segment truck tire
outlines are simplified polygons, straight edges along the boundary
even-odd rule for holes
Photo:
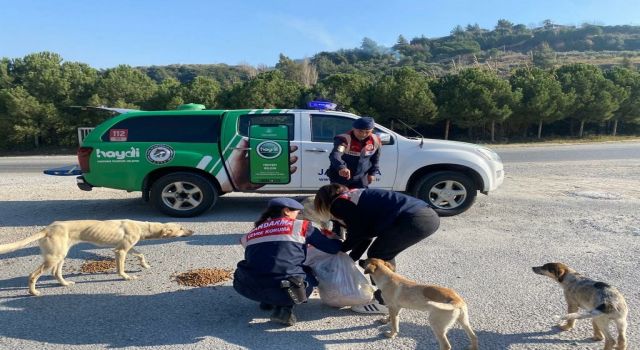
[[[175,172],[163,176],[154,182],[151,188],[151,201],[155,208],[163,213],[175,217],[192,217],[197,216],[208,210],[216,203],[218,196],[217,191],[211,182],[198,174],[186,172]]]
[[[441,171],[425,175],[416,185],[414,194],[416,197],[425,201],[442,217],[458,215],[471,207],[474,202],[477,195],[477,189],[473,181],[463,173],[451,171]]]

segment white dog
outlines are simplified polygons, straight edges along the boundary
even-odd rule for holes
[[[38,278],[45,272],[53,268],[53,274],[62,286],[66,286],[74,283],[65,281],[62,275],[62,268],[66,255],[71,247],[80,242],[87,242],[99,245],[115,247],[115,251],[118,274],[127,281],[136,278],[125,273],[125,258],[129,251],[138,258],[142,268],[149,268],[143,254],[132,248],[138,241],[147,239],[177,237],[193,235],[193,231],[184,228],[177,224],[169,223],[144,222],[129,220],[109,220],[105,221],[91,220],[74,220],[70,221],[56,221],[46,227],[36,234],[15,243],[0,245],[0,254],[11,252],[21,248],[38,239],[44,261],[29,277],[29,292],[33,295],[40,295],[35,286]]]

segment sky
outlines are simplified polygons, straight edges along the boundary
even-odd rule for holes
[[[367,37],[384,46],[391,47],[401,34],[408,40],[423,36],[430,38],[447,36],[456,25],[478,24],[484,29],[493,29],[499,19],[536,28],[547,18],[554,23],[579,26],[584,23],[604,25],[640,25],[640,0],[483,0],[328,0],[315,2],[288,0],[235,0],[231,1],[201,0],[0,0],[0,57],[15,59],[35,52],[48,51],[60,54],[65,61],[82,62],[101,70],[122,64],[141,66],[180,64],[242,64],[274,66],[281,53],[293,59],[310,57],[319,52],[360,47],[363,38]]]

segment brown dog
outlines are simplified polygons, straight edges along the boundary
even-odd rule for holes
[[[623,295],[615,288],[603,282],[598,282],[581,275],[563,263],[548,263],[541,266],[532,267],[533,272],[549,277],[558,282],[562,286],[569,313],[564,318],[567,322],[559,327],[565,331],[573,328],[576,319],[592,318],[594,340],[602,340],[604,335],[605,343],[604,350],[611,350],[617,342],[609,332],[609,324],[612,320],[617,327],[618,333],[617,345],[616,350],[626,350],[627,306]],[[587,313],[578,313],[580,308],[585,309]]]
[[[384,301],[389,310],[389,317],[383,321],[391,323],[391,331],[384,333],[388,337],[393,338],[399,333],[399,314],[402,308],[406,308],[425,311],[429,312],[429,323],[439,343],[440,350],[450,350],[451,346],[446,335],[450,327],[457,321],[463,328],[470,340],[471,345],[468,349],[474,350],[478,349],[478,340],[469,323],[467,306],[464,300],[454,290],[434,285],[422,285],[408,279],[394,272],[394,267],[389,263],[379,259],[366,259],[364,264],[365,272],[371,275],[377,287],[381,290]]]
[[[188,236],[192,235],[193,231],[184,228],[179,225],[170,223],[143,222],[130,220],[109,220],[105,221],[89,220],[74,220],[72,221],[56,221],[34,235],[14,243],[0,245],[0,254],[11,252],[25,246],[34,241],[39,240],[41,251],[44,261],[29,277],[29,290],[32,295],[40,295],[35,286],[38,278],[45,272],[53,268],[53,274],[62,286],[66,286],[74,283],[65,281],[62,275],[62,267],[66,256],[70,248],[78,242],[88,242],[98,245],[113,246],[115,251],[118,274],[127,281],[136,278],[125,273],[125,258],[129,251],[138,258],[142,268],[149,268],[143,254],[132,248],[138,241],[146,239]]]

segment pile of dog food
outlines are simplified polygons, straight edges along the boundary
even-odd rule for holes
[[[110,271],[116,269],[116,263],[114,259],[107,259],[103,260],[86,260],[81,267],[81,272],[86,273],[94,273]]]
[[[233,274],[233,270],[225,269],[206,269],[196,269],[181,273],[175,276],[176,281],[181,285],[198,287],[203,286],[220,283],[231,279]]]

